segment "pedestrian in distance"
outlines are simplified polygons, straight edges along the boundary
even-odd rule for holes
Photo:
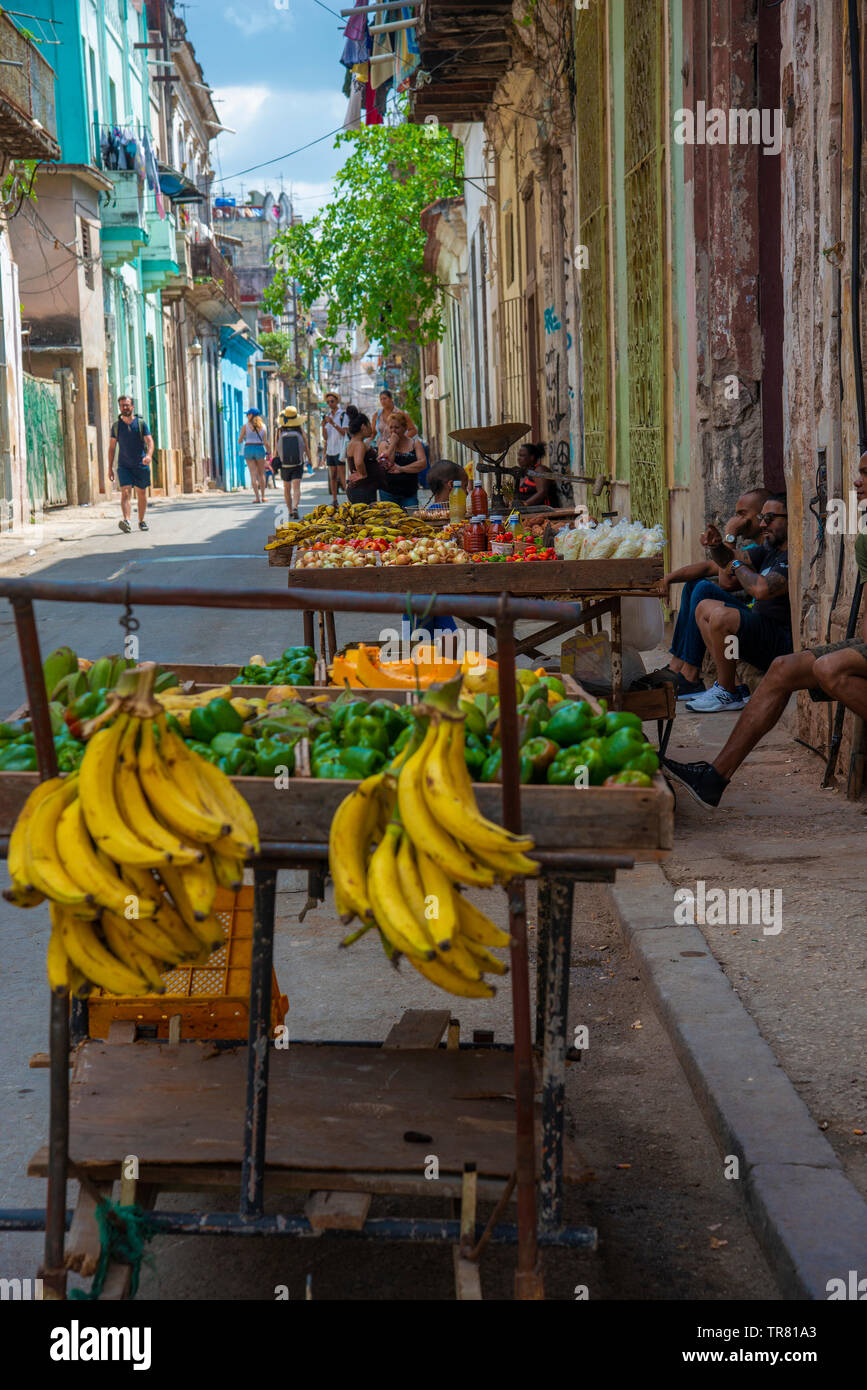
[[[384,389],[379,393],[380,408],[375,414],[372,422],[377,446],[387,443],[389,439],[389,421],[396,408],[393,395],[388,389]],[[418,429],[410,418],[408,429],[409,437],[415,437],[418,433]]]
[[[252,408],[247,411],[247,419],[239,435],[238,446],[243,449],[245,461],[250,472],[251,483],[254,493],[254,503],[264,502],[265,480],[265,464],[267,452],[265,445],[266,437],[266,429],[264,421],[256,408]]]
[[[310,463],[310,451],[308,442],[301,425],[301,418],[296,407],[290,406],[281,411],[275,441],[275,461],[282,478],[286,504],[291,519],[298,519],[301,484],[305,459]]]
[[[332,500],[335,508],[338,504],[338,493],[341,488],[345,488],[345,454],[349,436],[347,411],[339,407],[339,396],[334,392],[329,392],[326,396],[327,412],[323,419],[322,427]]]
[[[426,458],[424,448],[419,438],[410,434],[411,421],[404,411],[394,410],[389,418],[389,440],[381,446],[378,456],[385,473],[379,492],[380,501],[394,502],[405,510],[417,503],[419,475],[426,467]]]
[[[346,488],[347,500],[351,503],[375,503],[377,499],[377,490],[380,473],[376,451],[368,445],[375,432],[368,417],[350,405],[347,409],[349,437],[346,460],[348,470]]]
[[[150,466],[154,449],[154,440],[147,422],[134,413],[134,402],[130,396],[121,396],[118,400],[119,416],[112,427],[108,456],[108,478],[113,482],[115,477],[114,462],[116,454],[118,459],[117,480],[121,490],[121,502],[122,518],[118,525],[122,532],[129,533],[132,529],[130,520],[132,489],[136,490],[139,531],[149,530],[145,517],[147,502],[147,490],[151,485]]]

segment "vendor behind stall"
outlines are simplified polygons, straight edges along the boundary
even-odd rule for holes
[[[428,484],[432,494],[431,499],[421,511],[420,515],[430,517],[449,516],[449,498],[455,484],[459,482],[466,494],[468,486],[468,480],[466,472],[460,465],[450,459],[440,459],[432,465],[428,473]]]
[[[517,488],[517,499],[522,506],[545,506],[555,509],[561,505],[556,483],[550,470],[543,460],[547,447],[543,444],[525,444],[520,447],[518,454],[518,464],[521,470]]]

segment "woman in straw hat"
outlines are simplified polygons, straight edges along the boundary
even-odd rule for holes
[[[289,406],[280,413],[275,441],[275,463],[281,473],[286,503],[291,519],[297,519],[301,485],[305,458],[310,463],[310,452],[308,442],[302,428],[300,415],[295,407]]]

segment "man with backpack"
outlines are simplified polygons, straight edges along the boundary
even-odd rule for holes
[[[325,443],[325,453],[333,504],[338,506],[338,492],[345,487],[345,460],[349,437],[349,421],[347,411],[339,406],[339,396],[334,392],[329,392],[326,396],[328,411],[322,421],[322,432]]]
[[[117,399],[120,413],[112,428],[108,456],[108,481],[114,481],[114,458],[118,456],[117,478],[121,491],[122,518],[118,524],[122,532],[129,533],[132,529],[130,520],[132,488],[136,489],[139,524],[139,531],[149,530],[145,517],[147,502],[147,490],[151,485],[150,466],[154,449],[154,440],[146,421],[134,414],[134,404],[131,397],[123,396]]]
[[[310,452],[308,442],[302,428],[301,419],[296,407],[289,406],[282,411],[279,417],[274,449],[275,461],[283,480],[285,501],[291,519],[298,519],[298,510],[304,461],[310,461]]]

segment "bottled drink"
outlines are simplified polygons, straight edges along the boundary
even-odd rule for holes
[[[494,540],[498,538],[502,530],[502,517],[499,515],[493,515],[488,519],[486,527],[487,539],[487,548],[492,549]]]
[[[474,487],[470,496],[470,508],[472,516],[477,516],[482,515],[487,517],[489,509],[488,496],[480,480]]]
[[[467,520],[463,534],[463,547],[466,553],[479,553],[486,550],[486,544],[485,521],[484,517],[474,517]]]
[[[460,482],[459,481],[454,484],[451,492],[449,496],[449,518],[451,522],[462,521],[466,518],[466,495]]]

